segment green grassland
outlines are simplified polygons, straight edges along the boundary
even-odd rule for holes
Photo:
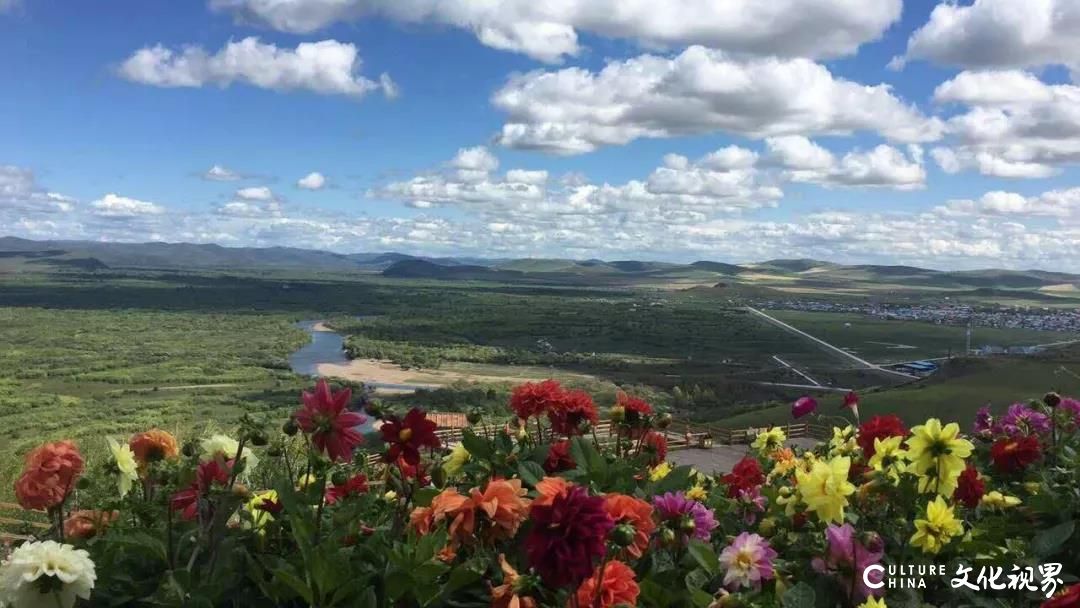
[[[769,310],[769,314],[804,331],[872,362],[879,364],[949,356],[964,353],[966,327],[902,320],[889,320],[857,314],[779,310]],[[977,348],[982,345],[1015,346],[1042,344],[1078,338],[1074,334],[1023,329],[974,327],[972,335],[972,347]]]

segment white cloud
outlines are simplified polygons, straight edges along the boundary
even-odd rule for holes
[[[1080,63],[1080,4],[1073,0],[976,0],[968,6],[946,1],[935,7],[927,23],[915,32],[908,41],[907,57],[911,59],[926,59],[939,64],[973,68],[1010,67],[1034,67],[1061,64],[1076,68]]]
[[[128,219],[162,214],[166,211],[162,206],[154,203],[122,196],[113,193],[109,193],[101,198],[90,203],[91,211],[94,215],[107,218]]]
[[[923,163],[923,152],[918,145],[910,145],[906,154],[894,147],[882,144],[868,151],[852,150],[838,160],[830,151],[799,135],[766,139],[768,152],[767,161],[780,167],[786,180],[797,182],[813,183],[828,187],[886,187],[901,190],[919,189],[925,187],[926,175]]]
[[[31,170],[9,165],[0,165],[0,210],[7,209],[30,213],[67,213],[74,209],[75,199],[58,193],[47,191],[37,184],[34,174]]]
[[[323,188],[326,184],[326,179],[324,175],[318,172],[312,172],[297,181],[297,187],[308,190],[318,190]]]
[[[21,4],[21,0],[0,0],[0,14],[13,10]]]
[[[231,12],[242,20],[258,22],[284,32],[309,33],[335,23],[367,17],[381,17],[404,23],[440,23],[471,31],[482,44],[498,49],[523,53],[541,61],[556,62],[581,52],[578,31],[587,32],[604,37],[633,40],[650,47],[700,45],[748,54],[796,57],[835,57],[853,54],[860,45],[876,39],[901,16],[901,0],[675,0],[654,3],[643,0],[561,0],[557,2],[537,2],[533,0],[503,0],[496,2],[481,0],[210,0],[211,9]]]
[[[947,173],[973,168],[986,175],[1010,178],[1040,178],[1060,173],[1061,167],[1080,163],[1080,87],[1069,84],[1049,85],[1029,73],[1013,70],[963,72],[938,86],[934,94],[935,101],[942,104],[960,104],[963,109],[947,121],[946,131],[952,141],[947,151],[933,152],[935,160]]]
[[[202,175],[203,179],[214,181],[235,181],[241,179],[241,176],[235,172],[223,166],[215,164]]]
[[[199,46],[189,46],[177,51],[160,45],[140,49],[123,62],[119,69],[120,75],[131,81],[158,87],[200,87],[210,85],[225,87],[238,82],[265,89],[280,90],[305,90],[317,93],[343,95],[358,98],[371,92],[381,90],[390,97],[398,91],[388,77],[375,81],[359,75],[362,63],[355,45],[331,40],[299,43],[295,49],[280,48],[272,44],[262,43],[254,36],[237,41],[231,41],[213,55]]]
[[[1071,189],[1050,191],[1037,196],[1026,197],[1018,193],[1002,191],[987,192],[977,200],[965,199],[954,200],[935,208],[934,212],[940,215],[956,217],[980,216],[1017,216],[1022,218],[1039,217],[1073,218],[1080,219],[1080,187]]]
[[[889,139],[904,142],[935,141],[941,134],[942,124],[937,118],[929,118],[894,95],[888,85],[868,86],[834,77],[826,67],[806,59],[740,59],[701,47],[690,47],[672,59],[648,54],[627,60],[611,62],[598,73],[575,67],[554,71],[536,71],[514,77],[492,97],[494,105],[509,116],[498,139],[503,145],[566,154],[589,152],[601,146],[624,144],[643,137],[670,137],[721,131],[756,138],[785,135],[844,134],[861,131],[876,132]]]
[[[265,186],[260,186],[256,187],[247,187],[239,189],[236,191],[235,195],[238,199],[250,201],[268,201],[274,199],[274,195],[270,188]]]

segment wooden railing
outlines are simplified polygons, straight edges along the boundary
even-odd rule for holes
[[[0,502],[0,543],[26,540],[30,539],[32,534],[49,529],[49,525],[44,522],[40,513],[23,510],[21,506],[17,504]]]

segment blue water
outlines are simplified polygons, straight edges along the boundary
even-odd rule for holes
[[[317,319],[298,322],[297,326],[308,332],[311,337],[311,342],[289,356],[289,363],[292,370],[296,373],[309,376],[317,376],[317,366],[324,363],[343,364],[349,361],[344,349],[344,339],[340,334],[330,331],[315,331],[314,326],[318,323]]]

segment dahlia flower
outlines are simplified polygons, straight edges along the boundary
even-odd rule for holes
[[[1003,494],[999,491],[991,491],[983,496],[981,500],[982,505],[988,507],[1003,510],[1020,505],[1022,502],[1020,498]]]
[[[448,477],[454,478],[461,473],[465,465],[470,460],[471,455],[465,447],[463,443],[457,443],[451,450],[450,454],[445,457],[443,461],[443,468]]]
[[[340,485],[335,484],[331,484],[325,489],[324,497],[326,504],[332,505],[343,499],[360,494],[366,493],[369,489],[367,477],[362,472],[348,479],[345,483]]]
[[[176,438],[171,434],[165,431],[157,429],[134,435],[129,439],[129,446],[139,464],[142,471],[153,462],[175,458],[179,455],[179,448]]]
[[[15,484],[15,491],[18,502],[23,508],[31,510],[48,510],[63,503],[84,469],[84,459],[73,441],[66,440],[43,444],[26,455],[23,473]]]
[[[562,440],[554,443],[549,447],[548,454],[543,464],[544,471],[549,474],[554,474],[576,468],[576,464],[570,453],[570,440]]]
[[[901,420],[896,415],[887,415],[883,416],[875,416],[861,425],[858,430],[857,442],[865,457],[872,457],[875,452],[875,442],[879,439],[887,439],[893,437],[905,437],[909,433]]]
[[[71,608],[78,598],[89,599],[97,577],[95,567],[87,551],[51,541],[26,543],[16,548],[0,567],[0,604],[20,608]]]
[[[868,465],[874,470],[882,473],[895,484],[899,482],[900,474],[907,469],[907,452],[902,445],[904,438],[900,436],[890,436],[885,438],[875,438]]]
[[[527,594],[531,582],[529,577],[522,576],[507,562],[504,554],[500,554],[498,559],[503,575],[502,584],[495,586],[489,585],[492,598],[491,608],[537,608],[538,602]]]
[[[719,556],[719,561],[725,572],[722,584],[729,589],[749,588],[760,589],[762,582],[774,578],[773,559],[777,557],[777,552],[771,548],[768,541],[759,535],[743,532],[735,538],[733,542],[722,550]]]
[[[346,410],[351,396],[351,389],[345,388],[333,393],[325,379],[319,379],[313,392],[302,392],[303,406],[294,413],[297,424],[303,432],[309,434],[313,445],[320,451],[325,452],[331,460],[342,462],[350,460],[355,449],[362,441],[362,436],[356,428],[365,422],[363,415]]]
[[[704,505],[688,498],[681,492],[669,492],[659,496],[654,496],[652,502],[658,516],[661,521],[671,526],[678,532],[686,532],[691,537],[706,541],[710,538],[712,530],[718,525],[713,512]]]
[[[216,434],[204,439],[200,442],[200,461],[205,462],[220,458],[226,460],[234,460],[239,450],[239,445],[238,441],[224,434]],[[253,470],[258,466],[258,459],[249,447],[245,447],[241,459],[245,464],[245,474]]]
[[[613,608],[617,606],[636,606],[639,590],[634,571],[627,565],[617,560],[613,560],[606,563],[602,570],[598,567],[595,572],[581,584],[576,593],[577,606],[584,608]]]
[[[547,415],[553,432],[565,436],[582,435],[581,425],[584,421],[594,425],[599,422],[599,417],[594,403],[591,396],[584,391],[575,390],[562,393],[558,398],[551,401],[547,409]]]
[[[138,464],[134,454],[128,445],[119,443],[114,439],[108,438],[108,443],[117,471],[117,485],[120,497],[123,498],[131,489],[134,481],[138,480]]]
[[[879,564],[884,555],[881,544],[873,549],[869,548],[859,541],[851,524],[846,523],[842,526],[830,525],[826,528],[827,553],[824,558],[816,558],[811,562],[815,572],[831,574],[837,578],[852,600],[860,600],[872,595],[880,595],[883,591],[871,589],[864,581],[862,574],[867,567]],[[882,582],[883,572],[870,572],[868,578],[875,583]]]
[[[767,456],[782,448],[787,439],[786,435],[782,429],[778,427],[771,427],[757,435],[751,445],[757,452],[760,456]]]
[[[731,472],[722,476],[722,481],[727,485],[729,498],[737,498],[740,492],[758,487],[765,482],[765,477],[759,462],[751,456],[744,456],[733,468]]]
[[[198,516],[200,500],[210,493],[215,486],[223,488],[228,484],[234,461],[224,461],[216,458],[200,464],[196,472],[196,478],[188,487],[175,493],[170,500],[170,509],[174,511],[181,511],[181,515],[184,520],[194,520]]]
[[[842,522],[844,518],[844,509],[848,503],[848,496],[855,492],[855,487],[847,480],[851,463],[849,457],[837,457],[827,462],[815,461],[809,472],[800,470],[796,472],[798,490],[804,503],[825,522]]]
[[[281,504],[276,490],[269,490],[254,494],[250,500],[244,506],[245,510],[251,518],[250,525],[256,530],[262,533],[267,524],[275,518],[275,514],[281,510]]]
[[[910,539],[911,545],[920,548],[924,553],[936,554],[955,537],[963,533],[963,523],[955,517],[953,507],[949,506],[939,494],[927,505],[925,518],[915,520],[916,531]]]
[[[549,379],[538,383],[527,382],[515,387],[512,392],[509,406],[517,417],[523,420],[534,416],[538,416],[548,411],[557,400],[561,398],[563,391],[562,387],[557,381]]]
[[[78,510],[70,513],[63,525],[65,539],[89,539],[106,530],[119,516],[119,511]]]
[[[590,496],[584,487],[574,486],[564,493],[558,494],[550,504],[533,505],[531,512],[532,527],[525,541],[525,551],[529,565],[539,574],[544,583],[552,587],[576,587],[593,572],[595,562],[606,553],[606,539],[614,524],[604,507],[604,498]]]
[[[507,480],[497,479],[489,482],[482,492],[475,488],[471,491],[468,507],[474,511],[473,518],[481,514],[486,516],[485,536],[492,540],[504,540],[512,538],[528,516],[529,501],[523,498],[527,491],[522,487],[520,478]]]
[[[395,417],[388,418],[380,428],[383,440],[390,445],[384,457],[386,462],[394,462],[400,458],[409,465],[416,466],[420,461],[420,447],[437,448],[441,445],[439,438],[435,433],[437,427],[436,423],[428,419],[425,412],[413,407],[402,420]]]
[[[959,477],[957,488],[954,493],[953,499],[969,508],[974,508],[978,506],[985,493],[985,484],[984,480],[980,478],[978,470],[974,466],[969,464]]]
[[[666,460],[667,452],[667,441],[666,436],[662,433],[654,431],[647,431],[642,440],[642,446],[643,452],[649,456],[649,462],[650,466],[654,466],[658,465]]]
[[[809,396],[803,396],[796,400],[791,406],[792,416],[797,419],[816,411],[818,404],[816,400]]]
[[[990,453],[995,469],[1000,472],[1009,473],[1021,471],[1041,457],[1041,449],[1037,437],[1029,435],[1022,437],[1006,437],[998,440],[991,447]]]
[[[633,541],[624,550],[626,554],[635,559],[641,558],[648,546],[651,536],[656,527],[652,517],[654,508],[647,502],[630,496],[619,494],[609,494],[604,497],[604,508],[616,525],[629,525],[634,529]]]
[[[1052,422],[1048,416],[1035,410],[1023,403],[1015,403],[1009,407],[1005,415],[995,424],[993,429],[996,434],[1003,434],[1008,436],[1025,435],[1036,433],[1042,434],[1049,433],[1052,427]]]
[[[931,418],[924,424],[911,429],[912,436],[908,440],[908,455],[911,462],[911,471],[920,477],[919,492],[927,492],[932,489],[942,496],[951,496],[955,490],[958,477],[965,467],[964,459],[970,456],[974,447],[971,442],[959,436],[959,427],[955,422],[944,425],[937,418]]]

